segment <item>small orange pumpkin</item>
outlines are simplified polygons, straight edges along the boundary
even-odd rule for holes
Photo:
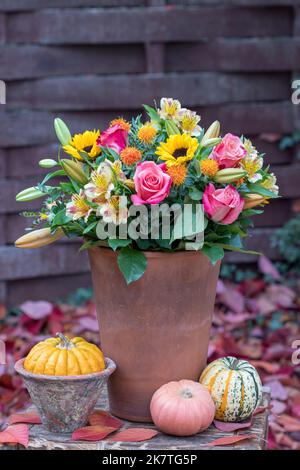
[[[154,394],[151,400],[150,409],[152,418],[156,426],[163,432],[171,435],[182,436],[190,436],[206,429],[212,423],[215,413],[215,408],[214,403],[206,387],[196,382],[189,380],[181,380],[177,382],[173,381],[160,387]]]
[[[44,341],[38,343],[31,349],[24,362],[24,367],[28,372],[45,375],[65,376],[89,374],[105,370],[105,362],[103,353],[96,345],[89,343],[82,338],[78,337],[71,339],[58,332],[56,338],[49,338]]]

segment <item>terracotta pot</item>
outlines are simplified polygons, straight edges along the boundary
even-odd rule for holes
[[[113,373],[116,367],[115,363],[110,358],[105,358],[106,368],[104,371],[91,374],[72,376],[54,376],[35,374],[26,371],[23,366],[24,358],[16,362],[15,366],[15,370],[22,376],[33,403],[37,408],[43,424],[50,432],[57,433],[69,433],[87,424],[88,418],[95,406],[102,389],[107,382],[108,377]]]
[[[206,365],[208,346],[216,288],[220,265],[213,266],[205,255],[199,252],[184,251],[175,253],[145,252],[148,262],[147,270],[142,278],[128,286],[119,270],[117,263],[117,254],[108,248],[94,248],[89,250],[89,254],[100,329],[101,346],[105,354],[112,358],[117,363],[117,372],[108,380],[110,411],[119,417],[134,421],[146,422],[151,421],[149,404],[153,393],[162,385],[172,380],[188,379],[197,380]]]

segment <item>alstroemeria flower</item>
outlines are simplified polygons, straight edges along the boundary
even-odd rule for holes
[[[158,109],[158,112],[159,116],[163,119],[167,119],[178,120],[179,116],[179,112],[181,109],[181,105],[179,101],[171,98],[161,98],[160,105],[160,109]]]
[[[82,218],[83,218],[86,222],[92,210],[92,209],[87,202],[84,191],[82,190],[81,189],[79,194],[73,194],[70,202],[66,204],[66,215],[75,220]]]
[[[247,177],[249,181],[253,183],[258,181],[262,179],[262,175],[258,172],[263,168],[263,158],[260,156],[250,140],[245,138],[244,145],[247,152],[246,156],[241,160],[241,164],[243,168],[247,171]]]
[[[201,128],[198,124],[201,118],[200,116],[196,114],[196,112],[183,108],[178,112],[179,124],[180,128],[183,132],[188,134],[192,136],[199,136],[201,132]]]
[[[84,186],[84,190],[87,198],[89,201],[100,204],[106,202],[110,197],[111,193],[114,188],[113,178],[113,174],[110,165],[104,162],[99,165],[99,167],[91,173],[91,181]]]
[[[275,183],[277,183],[277,179],[274,173],[270,173],[267,177],[260,185],[266,189],[270,190],[271,191],[275,194],[278,195],[279,190],[279,186]]]
[[[113,223],[116,225],[118,225],[126,223],[128,218],[127,199],[125,196],[120,196],[114,195],[104,204],[100,206],[97,210],[97,215],[102,216],[104,222],[109,223]]]

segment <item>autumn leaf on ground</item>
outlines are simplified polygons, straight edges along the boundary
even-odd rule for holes
[[[267,410],[273,408],[269,405],[265,405],[267,406],[261,406],[257,407],[253,413],[253,417],[254,416],[258,414],[260,414],[266,411]]]
[[[72,436],[72,440],[98,441],[103,439],[115,431],[116,431],[116,427],[100,426],[88,426],[80,428],[73,432]]]
[[[52,311],[53,307],[53,306],[50,302],[44,301],[26,301],[20,305],[20,309],[30,318],[34,320],[39,320],[44,318],[50,315]]]
[[[117,418],[114,417],[110,415],[110,414],[103,410],[96,410],[90,415],[89,420],[89,424],[92,426],[98,426],[111,427],[117,429],[118,429],[122,426],[123,422]]]
[[[250,363],[256,368],[260,368],[267,372],[267,373],[272,374],[276,373],[279,370],[280,366],[278,363],[271,363],[266,361],[258,360],[250,360]]]
[[[221,431],[226,432],[232,432],[241,429],[246,428],[250,428],[252,424],[252,421],[250,420],[246,422],[235,423],[231,422],[224,422],[216,420],[214,420],[213,423],[216,428]]]
[[[123,430],[115,434],[111,437],[110,436],[109,441],[120,442],[138,442],[148,440],[156,436],[159,433],[156,430],[147,428],[129,428],[124,430]]]
[[[8,444],[9,443],[20,444],[26,447],[28,446],[29,440],[29,428],[27,424],[15,424],[17,425],[12,425],[7,427],[4,431],[0,432],[0,443]]]
[[[219,438],[212,441],[207,444],[210,446],[222,446],[231,445],[238,442],[243,440],[252,439],[256,437],[254,434],[245,434],[241,435],[231,436]]]
[[[8,422],[10,425],[18,423],[38,424],[41,424],[41,420],[37,412],[33,411],[34,412],[11,414],[13,415],[9,416]]]

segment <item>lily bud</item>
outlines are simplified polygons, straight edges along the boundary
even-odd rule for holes
[[[39,166],[43,168],[52,168],[56,166],[57,166],[58,162],[53,159],[43,159],[39,161]]]
[[[206,144],[207,140],[219,137],[220,133],[220,125],[219,121],[214,121],[209,127],[206,131],[202,139],[201,144],[202,146],[206,146]]]
[[[207,139],[203,145],[203,142],[201,142],[202,147],[204,147],[208,148],[213,147],[219,143],[220,143],[222,139],[219,137],[215,138]]]
[[[246,171],[242,169],[238,168],[228,168],[220,170],[219,170],[214,177],[214,181],[218,183],[224,184],[227,183],[231,183],[240,179],[244,177],[246,173]]]
[[[254,207],[258,205],[263,205],[268,203],[267,198],[258,194],[252,193],[250,193],[244,196],[245,201],[243,209],[249,209]]]
[[[24,202],[33,200],[45,196],[45,194],[41,191],[37,189],[34,187],[30,187],[18,193],[15,198],[16,198],[16,201],[20,202]]]
[[[135,184],[133,180],[127,179],[124,182],[125,186],[126,186],[131,190],[135,190]]]
[[[88,178],[87,177],[82,169],[82,165],[78,162],[71,160],[66,159],[62,159],[61,161],[61,165],[68,177],[79,183],[83,185],[87,183],[88,182]]]
[[[168,120],[165,121],[165,126],[168,136],[178,134],[180,134],[180,131],[176,124],[175,125],[174,121],[168,119]]]
[[[37,230],[33,231],[22,236],[15,241],[15,246],[19,248],[38,248],[50,244],[63,237],[64,233],[62,229],[58,228],[54,234],[51,234],[50,228],[44,228]]]
[[[72,138],[71,134],[67,126],[62,119],[58,118],[57,117],[54,121],[54,128],[58,139],[63,146],[68,145]]]

